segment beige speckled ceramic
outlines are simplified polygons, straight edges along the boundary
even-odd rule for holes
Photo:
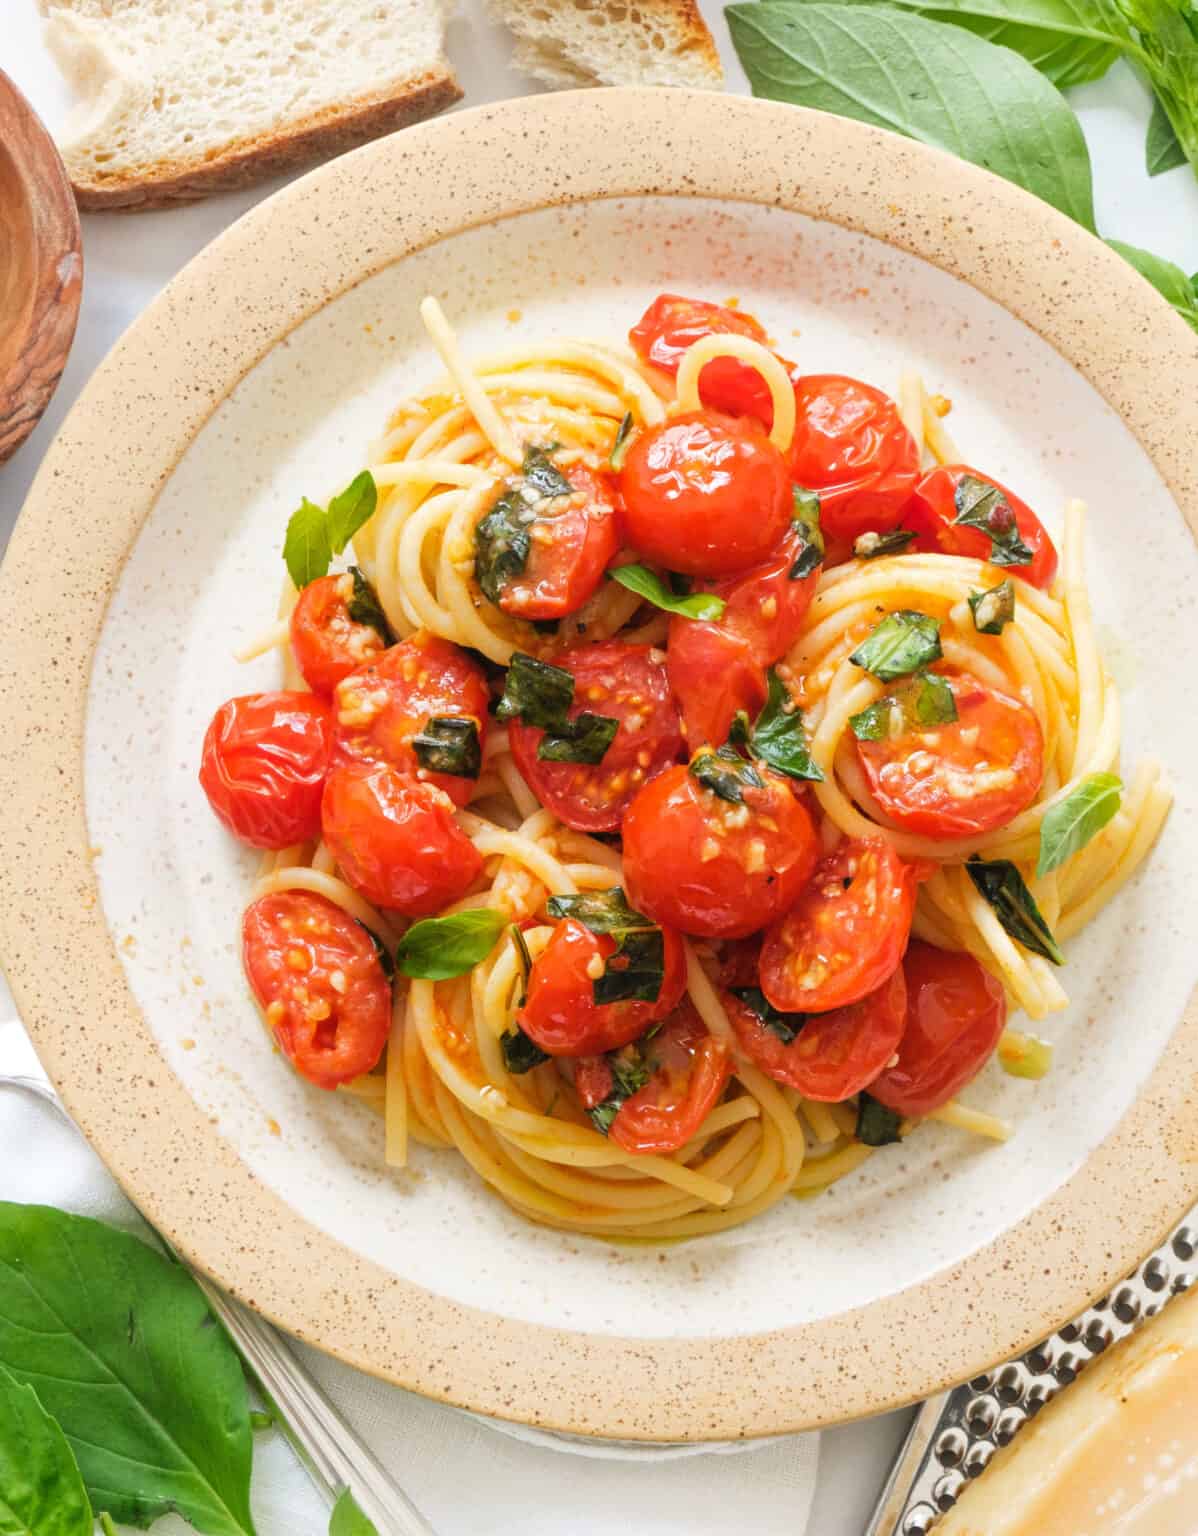
[[[587,1434],[674,1441],[778,1433],[879,1410],[938,1388],[1022,1347],[1107,1288],[1198,1194],[1198,1008],[1192,996],[1197,921],[1185,890],[1197,797],[1184,724],[1164,721],[1171,686],[1188,714],[1193,688],[1174,665],[1193,627],[1194,549],[1173,503],[1198,526],[1198,341],[1120,259],[1052,210],[979,171],[891,136],[832,117],[705,93],[608,91],[508,102],[411,130],[333,163],[257,208],[174,281],[98,370],[42,466],[0,578],[0,788],[8,823],[0,879],[0,939],[6,971],[42,1058],[92,1142],[145,1213],[198,1265],[298,1335],[389,1379],[479,1411]],[[964,419],[969,393],[986,401],[981,440],[996,474],[1017,451],[1046,492],[1091,476],[1091,500],[1108,488],[1096,598],[1140,672],[1129,688],[1128,730],[1139,749],[1159,737],[1180,792],[1171,841],[1066,977],[1080,1004],[1062,1055],[1076,1067],[1023,1092],[1028,1132],[999,1150],[906,1151],[837,1200],[793,1204],[726,1244],[617,1251],[511,1223],[444,1159],[424,1163],[420,1185],[383,1183],[361,1115],[299,1087],[267,1053],[214,923],[234,901],[240,869],[195,807],[191,758],[210,698],[232,690],[218,651],[273,577],[286,498],[328,489],[378,424],[379,356],[418,345],[395,305],[418,280],[440,286],[469,343],[500,325],[478,272],[527,268],[561,290],[542,318],[552,328],[576,303],[590,325],[586,273],[613,268],[628,294],[602,321],[626,326],[647,282],[687,277],[703,257],[725,293],[788,304],[806,356],[890,382],[896,349],[935,335]],[[252,476],[253,449],[285,442],[283,484]],[[251,1134],[271,1111],[283,1135]],[[240,518],[239,495],[264,513]],[[438,1201],[454,1221],[437,1232]]]

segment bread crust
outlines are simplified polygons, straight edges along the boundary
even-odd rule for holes
[[[636,19],[628,24],[645,31],[655,22],[678,40],[668,55],[698,66],[711,88],[720,89],[724,82],[723,66],[715,40],[695,0],[626,0],[625,9],[636,12]],[[524,45],[524,56],[518,62],[541,78],[562,86],[562,74],[571,69],[578,74],[577,85],[597,85],[611,82],[596,80],[576,61],[571,46],[552,34],[552,24],[538,22],[534,33],[522,8],[508,0],[487,0],[492,13],[506,24]],[[606,0],[540,0],[540,5],[549,12],[562,11],[576,22],[580,13],[607,10]],[[562,56],[560,63],[556,55],[559,49]]]
[[[68,167],[79,208],[85,211],[112,210],[139,211],[198,200],[215,192],[240,189],[272,176],[336,155],[435,114],[455,104],[463,93],[450,69],[443,67],[421,73],[400,84],[399,93],[380,100],[372,97],[331,105],[276,131],[232,140],[210,159],[178,157],[115,176],[111,182],[93,179],[77,180],[75,168]]]

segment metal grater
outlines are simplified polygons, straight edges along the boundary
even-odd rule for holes
[[[1198,1279],[1198,1210],[1196,1206],[1170,1235],[1126,1280],[1072,1321],[1023,1354],[933,1398],[922,1405],[883,1490],[879,1504],[864,1536],[924,1536],[956,1501],[964,1484],[984,1469],[999,1446],[1006,1445],[1041,1407],[1074,1379],[1092,1357],[1124,1337]]]

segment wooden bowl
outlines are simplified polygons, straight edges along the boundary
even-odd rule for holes
[[[0,462],[8,458],[32,431],[54,392],[66,362],[75,331],[82,289],[81,231],[74,196],[55,145],[29,103],[5,73],[0,70]]]

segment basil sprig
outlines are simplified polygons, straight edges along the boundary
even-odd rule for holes
[[[422,730],[412,737],[413,750],[422,767],[428,771],[447,775],[477,778],[481,770],[482,754],[478,724],[473,718],[461,716],[437,716],[429,718]]]
[[[470,909],[443,917],[426,919],[415,923],[402,937],[396,951],[396,967],[400,973],[408,977],[432,980],[447,980],[466,973],[489,955],[509,921],[503,913],[493,908],[483,907]]]
[[[725,601],[713,593],[697,593],[689,595],[679,595],[673,592],[654,571],[640,564],[627,564],[612,569],[607,573],[610,578],[655,606],[667,612],[695,620],[719,620],[727,607]]]
[[[618,719],[584,711],[572,719],[567,715],[574,701],[575,683],[573,675],[565,669],[518,652],[513,654],[506,677],[504,692],[496,707],[496,718],[504,721],[516,718],[545,732],[537,748],[537,758],[543,761],[594,764],[601,762],[619,729]]]
[[[922,672],[917,674],[892,693],[884,695],[864,710],[850,717],[849,726],[859,741],[883,741],[891,736],[896,711],[902,732],[956,722],[958,715],[954,696],[948,680],[938,674]]]
[[[820,522],[820,499],[817,492],[796,485],[793,489],[793,506],[792,523],[800,533],[800,546],[788,574],[789,579],[798,580],[810,575],[818,568],[824,557],[825,545]]]
[[[622,1051],[608,1055],[605,1059],[611,1073],[612,1087],[606,1098],[588,1110],[592,1122],[602,1134],[607,1135],[616,1116],[626,1100],[646,1085],[650,1076],[649,1069],[635,1047],[626,1047]]]
[[[889,614],[875,627],[849,658],[852,663],[884,682],[889,682],[926,668],[942,656],[939,620],[915,610],[898,610]]]
[[[764,788],[764,782],[759,772],[732,748],[725,746],[714,750],[708,747],[702,749],[690,760],[689,771],[697,780],[718,797],[730,803],[744,803],[744,788]]]
[[[855,557],[865,560],[870,560],[900,553],[917,537],[915,531],[899,528],[883,533],[871,530],[864,533],[856,538],[853,549]]]
[[[1015,864],[1007,860],[985,861],[975,856],[967,861],[965,868],[976,889],[988,901],[1006,932],[1025,948],[1057,965],[1064,965],[1064,957],[1049,927]]]
[[[325,509],[305,498],[289,520],[285,536],[283,557],[295,587],[300,591],[311,582],[327,574],[332,557],[342,553],[355,533],[369,520],[377,507],[377,487],[370,470],[363,470]]]
[[[766,1028],[785,1044],[790,1044],[797,1036],[807,1021],[808,1015],[801,1012],[784,1012],[772,1007],[759,987],[730,988],[732,995],[738,998],[751,1013],[755,1015]]]
[[[642,914],[629,907],[622,888],[615,887],[605,891],[551,896],[546,905],[547,914],[556,919],[573,918],[592,931],[617,939],[617,948],[607,959],[603,973],[592,981],[593,1000],[597,1006],[625,1000],[657,1001],[664,976],[664,941],[661,929]]]
[[[1050,807],[1042,819],[1036,875],[1042,876],[1057,868],[1078,852],[1115,816],[1121,806],[1123,785],[1119,776],[1111,773],[1095,773],[1084,776],[1065,799]]]
[[[815,782],[823,782],[824,775],[810,755],[802,713],[794,703],[776,668],[770,668],[767,675],[768,683],[767,702],[751,726],[746,711],[739,711],[733,721],[729,739],[732,743],[744,745],[752,755],[791,778]]]
[[[573,494],[574,488],[549,457],[553,449],[529,445],[525,450],[520,478],[504,489],[475,528],[475,579],[486,597],[498,606],[506,586],[525,571],[532,547],[531,526],[544,502]]]
[[[976,632],[986,634],[1000,634],[1007,623],[1014,619],[1016,596],[1013,582],[1008,577],[996,586],[982,591],[971,591],[967,598]]]
[[[992,543],[988,561],[997,566],[1022,566],[1032,564],[1033,552],[1021,538],[1015,514],[1003,492],[991,483],[976,476],[967,474],[962,476],[955,489],[954,498],[956,513],[953,524],[974,528],[983,533]]]
[[[857,1141],[867,1146],[876,1147],[895,1143],[901,1141],[900,1129],[903,1117],[864,1091],[859,1095],[857,1120],[854,1134]]]

